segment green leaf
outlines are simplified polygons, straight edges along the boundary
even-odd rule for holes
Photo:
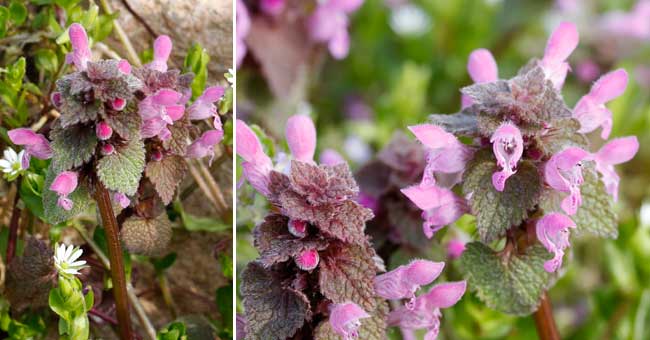
[[[41,219],[44,219],[44,213],[42,193],[44,189],[44,177],[39,174],[28,172],[24,176],[20,186],[20,196],[25,205],[31,212],[33,214]]]
[[[524,254],[516,254],[514,250],[506,254],[497,253],[487,246],[479,242],[468,243],[460,259],[460,264],[468,281],[468,285],[487,306],[505,313],[517,315],[528,315],[536,310],[543,291],[547,288],[551,276],[543,268],[544,262],[551,258],[551,254],[539,244],[529,247]]]
[[[92,159],[95,152],[98,142],[94,129],[88,126],[77,124],[66,128],[56,127],[52,130],[50,136],[52,140],[51,146],[53,151],[53,159],[50,167],[57,173],[81,166]]]
[[[276,273],[266,269],[260,264],[256,262],[250,262],[242,274],[241,292],[247,321],[246,328],[247,340],[283,340],[292,337],[310,315],[310,305],[306,296],[302,293],[284,285]]]
[[[14,24],[18,26],[23,24],[25,21],[27,17],[27,10],[23,3],[19,2],[20,1],[13,0],[10,5],[9,7],[9,11],[10,17]]]
[[[233,319],[233,306],[232,302],[233,290],[233,286],[234,285],[230,284],[226,286],[220,287],[216,290],[216,301],[217,307],[221,316],[224,327],[228,329],[232,329]]]
[[[20,57],[18,60],[7,68],[7,72],[5,78],[7,83],[15,92],[19,91],[22,86],[26,70],[26,61],[24,57]]]
[[[55,52],[49,49],[40,49],[34,55],[36,66],[41,71],[52,74],[56,73],[58,69],[58,62],[59,64],[58,58]]]
[[[186,327],[184,323],[178,321],[174,321],[159,331],[157,335],[157,340],[183,340],[187,339],[186,331]]]
[[[177,256],[177,253],[173,252],[172,252],[161,258],[152,258],[151,261],[156,271],[157,272],[161,273],[172,266],[176,260]]]
[[[4,37],[6,33],[7,27],[7,22],[9,19],[10,15],[8,7],[0,6],[0,38]]]
[[[519,162],[516,173],[507,180],[503,192],[497,192],[492,183],[492,174],[498,170],[496,163],[491,151],[486,149],[477,153],[468,166],[464,174],[463,191],[465,195],[473,193],[470,200],[471,211],[476,216],[477,230],[481,240],[487,243],[499,238],[512,226],[520,224],[528,215],[528,210],[533,208],[538,202],[541,191],[541,181],[537,169],[531,162],[525,161]]]
[[[615,211],[612,197],[606,192],[605,187],[598,175],[591,166],[583,166],[583,176],[584,182],[580,188],[582,199],[582,203],[575,215],[570,217],[576,224],[575,235],[581,235],[589,234],[616,239],[618,236],[618,217]],[[543,192],[539,207],[547,213],[555,211],[562,211],[560,205],[562,200],[566,194],[558,192],[552,189],[548,189]]]
[[[116,147],[115,152],[100,159],[97,165],[97,175],[102,182],[108,189],[130,195],[135,195],[145,166],[145,148],[142,140],[136,139],[130,141],[127,145]]]
[[[89,210],[94,202],[84,182],[80,182],[76,190],[68,196],[73,202],[73,206],[71,210],[67,211],[57,205],[58,196],[55,192],[49,189],[58,172],[54,172],[52,163],[49,168],[45,178],[44,187],[42,194],[43,198],[44,215],[46,220],[52,224],[57,224],[63,222]]]
[[[376,304],[373,280],[376,274],[376,267],[373,258],[373,254],[363,247],[355,245],[348,245],[332,251],[328,254],[323,254],[320,262],[319,281],[321,293],[326,297],[336,303],[354,302],[367,311],[376,309]]]
[[[222,115],[232,111],[233,103],[233,94],[234,92],[232,87],[227,87],[223,97],[219,102],[218,105],[218,112]]]
[[[207,78],[207,67],[210,57],[206,50],[199,44],[195,43],[189,50],[184,62],[184,68],[185,72],[192,72],[195,76],[191,84],[193,99],[201,95],[206,86]]]

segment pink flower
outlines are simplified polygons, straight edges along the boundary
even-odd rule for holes
[[[600,68],[597,63],[591,60],[585,60],[577,65],[576,70],[576,75],[582,82],[589,83],[597,79],[600,73]]]
[[[608,139],[612,126],[612,113],[605,106],[605,104],[621,95],[625,90],[628,80],[628,73],[623,69],[619,69],[604,75],[595,82],[589,93],[581,98],[576,105],[573,112],[573,117],[580,121],[581,127],[577,132],[584,133],[588,133],[593,131],[602,126],[601,138]]]
[[[261,10],[267,14],[272,15],[277,15],[281,13],[284,9],[285,7],[285,0],[261,0],[260,2],[260,6]]]
[[[250,33],[251,23],[249,13],[245,4],[242,0],[237,0],[236,16],[236,44],[237,48],[236,63],[236,67],[239,68],[246,55],[247,51],[245,40],[246,36]]]
[[[377,214],[379,210],[379,204],[378,200],[374,197],[364,192],[360,192],[356,200],[362,206],[372,210],[374,212],[373,213]]]
[[[89,46],[88,38],[85,30],[83,26],[77,23],[73,23],[69,28],[68,31],[72,48],[72,51],[66,55],[66,64],[74,64],[78,71],[82,71],[86,69],[87,63],[91,57],[91,52]]]
[[[183,117],[184,111],[184,105],[180,104],[182,98],[182,94],[176,91],[169,89],[161,89],[154,94],[147,97],[138,104],[139,113],[143,120],[141,131],[142,138],[150,138],[157,136],[162,140],[168,139],[171,135],[167,127]]]
[[[113,130],[107,122],[101,121],[96,126],[96,134],[98,139],[102,141],[104,141],[110,139],[113,133]]]
[[[201,120],[217,116],[217,109],[214,103],[219,101],[223,97],[225,90],[222,86],[214,86],[205,89],[202,95],[198,97],[194,103],[189,107],[188,112],[189,118],[192,120]]]
[[[285,132],[287,143],[294,159],[306,162],[313,162],[316,145],[316,129],[311,119],[304,115],[294,115],[288,119]]]
[[[113,196],[113,200],[120,205],[123,209],[127,208],[130,204],[131,202],[129,198],[124,194],[119,192],[115,192]]]
[[[236,136],[236,152],[244,160],[242,163],[243,175],[256,190],[266,196],[271,195],[268,189],[269,175],[273,168],[272,161],[264,152],[261,144],[257,136],[243,120],[236,120],[235,132]]]
[[[190,158],[202,158],[208,156],[210,156],[209,164],[211,164],[213,160],[214,156],[214,148],[223,138],[224,134],[222,130],[218,130],[209,130],[203,133],[201,137],[196,140],[188,147],[187,152],[187,156]]]
[[[288,222],[288,229],[291,234],[296,237],[301,238],[305,237],[306,236],[308,223],[306,221],[300,220],[293,220],[293,219]]]
[[[151,153],[151,159],[154,161],[161,161],[163,157],[163,153],[159,150],[153,150]]]
[[[504,190],[506,180],[511,176],[516,173],[516,167],[523,154],[523,140],[519,129],[513,123],[504,123],[495,131],[490,140],[493,144],[493,152],[497,160],[497,164],[502,170],[494,173],[492,177],[492,183],[496,190],[500,192]]]
[[[407,265],[403,265],[387,273],[376,276],[374,281],[374,285],[376,294],[383,298],[391,300],[404,299],[410,299],[406,306],[409,309],[413,309],[415,301],[415,293],[421,286],[430,284],[439,276],[445,266],[444,262],[436,262],[425,260],[415,260]]]
[[[423,210],[422,216],[424,220],[423,227],[423,231],[428,238],[432,238],[433,234],[445,226],[454,222],[469,210],[465,200],[455,195],[451,190],[433,185],[428,186],[422,185],[416,185],[400,190],[419,208]]]
[[[565,192],[570,194],[561,203],[562,209],[569,215],[574,215],[582,202],[580,190],[580,186],[583,182],[582,170],[582,166],[581,162],[589,156],[589,152],[577,147],[570,147],[552,156],[550,160],[546,163],[544,171],[546,182],[553,188],[561,192]]]
[[[615,170],[614,165],[621,164],[631,160],[637,152],[639,148],[639,144],[637,138],[634,136],[630,136],[611,140],[611,141],[606,144],[596,153],[592,156],[596,163],[596,170],[602,175],[601,179],[603,182],[608,193],[613,196],[615,202],[618,198],[618,188],[620,179]]]
[[[540,62],[540,66],[543,68],[547,78],[552,82],[556,89],[560,90],[562,87],[570,67],[566,60],[577,46],[579,41],[579,34],[574,23],[567,22],[562,22],[552,33],[548,41],[543,58]]]
[[[466,249],[465,242],[458,238],[453,238],[455,239],[450,240],[447,245],[447,254],[449,258],[454,259],[460,258],[460,257],[465,250]]]
[[[650,16],[650,1],[644,0],[639,0],[633,10],[629,12],[614,11],[607,14],[603,17],[601,25],[606,32],[626,38],[642,39],[645,40],[650,39],[650,23],[648,19]]]
[[[448,308],[457,303],[464,294],[466,289],[466,281],[455,282],[445,283],[434,286],[428,293],[418,296],[415,300],[414,306],[411,310],[405,306],[400,307],[390,312],[388,319],[388,326],[398,326],[405,330],[427,329],[427,332],[424,338],[426,340],[435,340],[438,334],[440,323],[440,318],[442,317],[441,308]]]
[[[321,152],[319,160],[321,164],[328,165],[332,166],[333,165],[341,164],[346,162],[344,158],[336,151],[332,149],[326,149]]]
[[[351,340],[359,337],[358,330],[361,325],[361,319],[368,318],[371,316],[356,304],[351,302],[345,302],[347,303],[335,304],[330,307],[330,314],[329,321],[333,330],[345,340]]]
[[[313,249],[308,249],[301,252],[301,253],[294,257],[294,261],[299,268],[304,271],[310,271],[314,269],[318,266],[319,260],[319,255],[317,250]]]
[[[548,272],[554,272],[561,266],[564,253],[564,249],[570,246],[569,239],[569,228],[575,228],[575,223],[568,217],[560,213],[551,213],[542,217],[536,224],[536,234],[538,239],[548,251],[554,253],[554,258],[545,262],[544,269]]]
[[[455,179],[446,184],[449,188],[458,183],[467,163],[471,158],[473,154],[472,150],[458,140],[454,135],[444,131],[441,127],[431,124],[422,124],[408,127],[416,137],[427,149],[427,163],[422,181],[422,185],[432,185],[436,183],[436,173],[448,174]]]
[[[162,72],[166,72],[168,68],[167,63],[171,53],[172,47],[172,42],[170,38],[166,35],[161,35],[154,41],[153,48],[153,61],[147,65],[148,68]]]
[[[78,173],[70,171],[65,171],[57,175],[57,176],[52,183],[49,190],[56,192],[59,197],[57,203],[57,205],[64,209],[68,211],[72,209],[73,205],[73,201],[68,198],[68,195],[75,191],[78,184]]]
[[[363,0],[330,0],[326,2],[320,2],[317,7],[308,20],[308,28],[311,38],[315,41],[321,43],[327,43],[331,55],[336,59],[342,59],[346,57],[349,51],[349,35],[347,29],[349,20],[348,15],[352,12],[356,11],[363,2]]]
[[[468,60],[467,69],[471,78],[476,84],[492,82],[498,80],[498,68],[495,60],[489,50],[485,49],[477,49],[470,54]],[[472,104],[471,97],[464,95],[462,97],[462,108],[468,107]]]
[[[101,154],[105,156],[113,154],[115,152],[115,148],[112,144],[108,143],[104,144],[102,144],[101,147],[100,152],[101,150]]]
[[[118,70],[124,74],[127,75],[131,73],[132,68],[130,64],[127,60],[123,59],[119,61],[118,66]]]
[[[8,131],[8,136],[14,144],[24,146],[25,152],[22,161],[21,159],[23,169],[29,168],[29,161],[31,156],[44,160],[52,158],[53,152],[48,141],[42,134],[38,134],[27,128],[19,128]]]

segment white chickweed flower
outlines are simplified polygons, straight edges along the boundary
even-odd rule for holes
[[[7,148],[3,154],[4,158],[0,159],[0,169],[8,181],[12,181],[21,175],[24,169],[23,168],[22,161],[25,151],[23,150],[18,153],[11,148]]]
[[[56,246],[54,259],[55,261],[55,266],[59,274],[68,275],[78,275],[80,270],[86,267],[86,261],[75,261],[79,259],[83,252],[80,248],[76,248],[72,245],[67,246],[64,244],[59,244]]]
[[[232,68],[227,70],[229,71],[225,74],[224,75],[226,79],[231,85],[231,86],[234,85],[235,81],[235,78],[234,71]]]

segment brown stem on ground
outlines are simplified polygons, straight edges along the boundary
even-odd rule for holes
[[[548,296],[545,291],[543,295],[542,294],[540,305],[538,309],[533,315],[535,322],[538,335],[541,340],[560,340],[560,338],[555,321],[553,315],[552,307]]]
[[[119,231],[117,222],[112,207],[110,196],[108,191],[99,180],[95,187],[95,196],[103,223],[106,235],[113,288],[113,293],[116,306],[116,311],[118,322],[118,331],[122,340],[130,340],[134,339],[130,317],[125,273],[122,255],[122,251],[118,234]]]
[[[17,182],[15,196],[13,204],[13,208],[9,226],[9,230],[7,247],[6,260],[7,266],[12,260],[15,255],[16,246],[18,235],[19,224],[19,220],[21,215],[21,210],[18,206],[20,185],[20,182]]]

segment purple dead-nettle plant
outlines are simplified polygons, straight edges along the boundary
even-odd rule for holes
[[[261,256],[243,271],[241,291],[247,320],[245,332],[249,339],[284,339],[288,338],[341,339],[384,339],[388,320],[421,316],[430,322],[414,328],[434,328],[440,313],[434,315],[424,306],[433,307],[437,302],[418,303],[418,299],[430,301],[423,295],[415,296],[421,286],[430,284],[440,273],[445,264],[422,260],[416,260],[391,272],[377,276],[383,270],[383,262],[376,254],[365,231],[365,223],[374,217],[372,211],[357,202],[358,188],[346,162],[339,157],[333,157],[331,164],[317,164],[314,160],[316,145],[316,131],[312,120],[303,114],[289,117],[286,127],[286,137],[292,159],[289,166],[274,166],[254,131],[242,121],[236,121],[236,150],[242,161],[243,174],[247,181],[272,204],[271,212],[254,230],[255,245]],[[387,300],[406,300],[409,312],[393,311],[390,315]],[[393,326],[411,327],[396,321]]]
[[[533,59],[514,77],[508,80],[498,79],[496,63],[488,51],[481,49],[470,54],[468,69],[475,84],[461,89],[464,97],[462,111],[451,115],[435,114],[430,116],[430,124],[411,126],[410,130],[427,151],[427,164],[420,183],[404,188],[401,192],[423,211],[425,236],[431,237],[436,231],[467,213],[475,216],[478,241],[454,246],[454,256],[458,256],[469,285],[488,306],[507,313],[523,315],[536,311],[540,301],[562,267],[563,256],[570,250],[571,235],[590,234],[611,237],[617,237],[617,220],[613,204],[617,197],[619,178],[614,167],[633,158],[638,149],[636,136],[613,139],[595,152],[591,151],[586,134],[602,127],[601,138],[606,139],[611,132],[612,114],[604,105],[624,92],[627,82],[627,73],[622,69],[603,75],[571,111],[566,105],[560,91],[570,68],[567,59],[578,44],[578,32],[572,23],[562,23],[551,35],[541,60]],[[411,310],[412,303],[403,308]]]

